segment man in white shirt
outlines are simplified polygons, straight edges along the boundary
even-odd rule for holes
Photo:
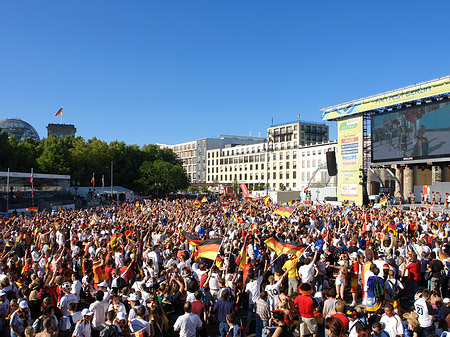
[[[303,283],[312,283],[314,277],[314,273],[315,269],[318,273],[318,271],[316,268],[315,263],[317,259],[318,252],[316,251],[313,259],[309,258],[309,257],[304,260],[304,265],[301,266],[298,271],[299,275],[301,278]]]
[[[431,334],[434,334],[435,330],[434,322],[433,309],[429,301],[432,292],[428,289],[424,289],[420,298],[417,299],[414,303],[415,312],[418,314],[418,319],[420,326],[423,329],[425,337]]]
[[[190,302],[186,302],[183,306],[185,313],[184,315],[178,317],[174,325],[174,331],[179,331],[179,337],[195,337],[198,329],[199,331],[202,327],[202,322],[199,316],[196,314],[191,313],[192,307]]]
[[[147,332],[147,336],[152,336],[151,329],[149,322],[144,319],[145,313],[146,313],[146,309],[142,306],[141,306],[137,308],[137,317],[130,321],[130,332],[135,333],[142,330],[146,332]]]
[[[386,304],[385,307],[385,313],[381,318],[380,323],[384,325],[384,330],[389,333],[389,337],[399,337],[403,336],[403,326],[401,318],[394,312],[394,307],[390,304]]]
[[[249,295],[248,312],[247,318],[246,331],[249,332],[255,304],[260,298],[260,292],[261,284],[269,268],[267,261],[265,267],[263,274],[259,277],[255,279],[256,275],[255,273],[249,273],[248,277],[251,281],[247,283],[245,290]]]
[[[89,310],[89,311],[93,312],[92,327],[95,330],[100,331],[102,327],[102,325],[106,320],[106,313],[108,309],[109,305],[109,303],[105,301],[104,300],[104,295],[103,291],[99,290],[95,295],[96,299],[96,301],[90,305]]]

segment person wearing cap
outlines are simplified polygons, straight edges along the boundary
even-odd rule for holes
[[[301,337],[311,334],[315,337],[317,336],[318,327],[317,322],[314,316],[314,311],[319,309],[319,305],[315,298],[311,296],[313,289],[311,284],[307,283],[302,283],[298,288],[300,295],[297,296],[294,301],[294,305],[296,306],[300,316],[299,321],[299,329]]]
[[[450,313],[450,298],[444,298],[442,303],[444,304],[439,308],[439,313],[442,318],[446,319]]]
[[[424,337],[423,330],[420,326],[420,324],[417,319],[419,318],[418,317],[417,313],[413,312],[408,312],[410,313],[406,313],[402,316],[407,320],[407,324],[406,326],[407,328],[410,332],[410,336],[413,337]]]
[[[75,328],[72,334],[73,337],[91,337],[92,333],[92,328],[91,321],[94,314],[93,312],[86,308],[81,311],[83,318],[76,323]]]
[[[386,304],[384,309],[385,313],[382,316],[380,322],[384,326],[384,330],[387,331],[390,337],[402,337],[403,335],[403,326],[401,318],[394,312],[394,307],[390,304]]]
[[[72,285],[70,283],[66,282],[62,284],[61,289],[63,291],[64,295],[63,295],[58,303],[58,307],[61,311],[64,316],[68,315],[67,307],[69,303],[78,303],[78,301],[76,295],[71,293],[72,289]]]
[[[108,289],[108,285],[106,281],[101,281],[103,282],[98,283],[98,290],[102,291],[104,295],[103,301],[108,302],[110,299],[110,293]]]
[[[364,328],[364,324],[358,317],[358,312],[354,309],[347,311],[348,325],[348,331],[347,336],[350,337],[358,337],[358,334],[361,328]]]
[[[31,317],[29,309],[26,301],[22,300],[19,304],[18,309],[11,315],[10,320],[10,331],[11,337],[15,337],[22,336],[24,332],[26,327],[31,325]]]
[[[120,334],[126,336],[128,335],[129,330],[129,326],[127,323],[126,316],[127,315],[122,312],[117,312],[117,314],[114,320],[114,323],[118,329]]]
[[[135,318],[137,317],[137,309],[142,305],[140,302],[140,296],[135,293],[133,293],[128,296],[128,300],[131,306],[131,309],[129,310],[128,317],[128,321],[130,322]]]
[[[6,292],[1,289],[0,292],[0,335],[3,335],[4,331],[7,327],[7,325],[5,321],[5,317],[8,315],[10,309],[9,305],[9,301],[6,297]]]

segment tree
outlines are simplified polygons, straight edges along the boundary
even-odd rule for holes
[[[236,177],[235,177],[232,183],[231,187],[233,191],[235,194],[239,193],[239,182],[238,182]]]
[[[183,168],[161,160],[157,160],[153,162],[145,161],[139,169],[141,176],[139,180],[140,192],[146,194],[159,195],[163,195],[187,188],[189,184],[189,180],[184,169]]]

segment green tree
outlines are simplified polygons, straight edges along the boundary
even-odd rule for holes
[[[69,165],[70,161],[70,149],[73,137],[60,138],[56,136],[51,136],[41,141],[38,146],[38,151],[40,155],[37,159],[37,163],[39,167],[38,171],[45,173],[64,174],[70,174],[71,170]]]
[[[161,160],[157,160],[153,162],[145,161],[139,169],[141,176],[139,180],[140,192],[146,194],[158,195],[160,196],[175,192],[186,188],[189,184],[188,178],[183,168]]]

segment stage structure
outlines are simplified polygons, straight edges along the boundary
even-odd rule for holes
[[[450,160],[450,143],[446,141],[450,130],[450,76],[445,76],[437,79],[347,102],[322,109],[322,119],[328,121],[334,120],[338,122],[338,152],[337,156],[338,168],[338,201],[350,200],[359,205],[368,204],[368,195],[367,182],[371,167],[393,167],[405,170],[405,180],[411,179],[411,185],[414,174],[411,170],[412,165],[422,165],[415,168],[423,171],[431,166],[431,172],[437,171],[442,173],[444,169],[449,170],[448,165],[442,166]],[[401,186],[397,191],[404,199],[413,193],[413,184],[405,191]],[[403,178],[401,170],[399,170],[400,179],[396,179],[400,183]],[[419,181],[418,185],[425,184]],[[434,163],[440,163],[437,167]]]

